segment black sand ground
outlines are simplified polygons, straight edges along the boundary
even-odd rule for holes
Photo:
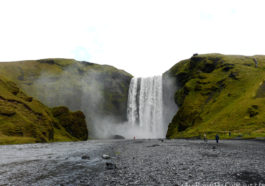
[[[0,185],[105,185],[180,185],[184,184],[199,185],[207,184],[218,185],[237,185],[250,184],[265,185],[265,143],[260,141],[238,140],[221,141],[219,145],[212,141],[205,142],[197,140],[120,140],[104,141],[95,141],[68,143],[38,144],[0,146]],[[104,159],[100,156],[104,154],[110,155],[111,159]]]

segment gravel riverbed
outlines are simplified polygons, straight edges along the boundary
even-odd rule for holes
[[[264,141],[241,140],[221,140],[218,145],[213,141],[210,140],[206,143],[200,140],[175,140],[153,139],[151,140],[92,140],[84,142],[73,142],[42,144],[10,145],[4,145],[0,146],[0,185],[205,185],[242,185],[250,184],[265,185],[265,145]],[[103,154],[108,155],[103,158]]]

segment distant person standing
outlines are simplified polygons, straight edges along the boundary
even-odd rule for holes
[[[216,134],[215,138],[216,140],[217,145],[219,142],[219,136],[220,135]]]
[[[205,134],[204,132],[204,142],[207,142],[206,132]]]

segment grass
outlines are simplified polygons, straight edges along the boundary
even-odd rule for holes
[[[60,123],[61,122],[60,118],[55,118],[50,108],[49,108],[37,100],[33,98],[28,96],[19,88],[13,82],[8,80],[1,75],[0,78],[0,144],[13,144],[30,143],[43,142],[66,141],[72,141],[83,140],[88,137],[82,134],[87,131],[85,122],[84,118],[78,118],[74,115],[82,113],[80,111],[72,113],[72,112],[65,113],[65,117],[71,117],[71,123],[63,127]],[[80,135],[80,139],[77,133],[73,136],[65,129],[73,123],[77,128],[81,127],[83,130]],[[54,126],[57,122],[57,128]]]
[[[58,120],[68,120],[63,117],[54,118],[49,107],[55,107],[63,105],[68,107],[72,110],[81,110],[85,113],[87,126],[90,127],[96,114],[110,116],[118,121],[125,120],[126,116],[127,97],[130,80],[132,76],[126,72],[107,65],[100,65],[86,62],[82,62],[71,59],[61,59],[57,58],[53,59],[31,60],[14,62],[0,62],[0,71],[1,77],[9,79],[6,83],[6,87],[0,87],[0,94],[6,99],[17,100],[18,102],[7,105],[7,101],[3,102],[4,108],[0,108],[0,112],[13,112],[6,109],[16,108],[16,113],[11,118],[0,114],[0,130],[6,132],[15,130],[13,124],[23,126],[19,135],[22,133],[30,136],[34,135],[37,142],[59,140],[59,141],[76,140],[76,134],[79,135],[80,131],[76,130],[74,126],[82,124],[77,122],[72,122],[72,120],[77,121],[78,112],[74,113],[70,112],[64,117],[69,118],[68,127]],[[11,92],[19,89],[19,94],[15,95]],[[54,122],[61,126],[59,129],[54,126]],[[49,134],[53,135],[53,139],[49,140]],[[81,139],[87,138],[84,133],[83,137],[77,139]],[[16,86],[8,86],[12,84],[16,83]],[[40,113],[42,118],[38,119]],[[30,108],[30,111],[24,107]],[[32,102],[27,101],[32,99]]]
[[[92,63],[78,61],[71,59],[55,59],[48,59],[12,62],[0,62],[0,74],[16,83],[25,93],[39,100],[46,105],[50,107],[65,106],[72,110],[80,110],[85,113],[88,126],[92,126],[93,118],[96,114],[109,116],[118,121],[122,121],[126,120],[126,116],[127,98],[130,80],[132,76],[128,73],[108,65],[100,65]]]
[[[182,83],[181,87],[176,94],[176,100],[181,104],[178,112],[173,119],[169,126],[169,130],[167,136],[169,138],[187,138],[199,136],[205,133],[212,139],[217,132],[221,137],[226,139],[238,137],[245,138],[265,137],[265,121],[264,117],[265,111],[265,98],[262,93],[263,89],[262,84],[265,79],[265,56],[255,56],[251,57],[243,56],[232,56],[217,54],[207,54],[205,55],[200,55],[190,59],[182,61],[171,68],[167,73],[174,77],[178,77]],[[222,131],[232,131],[232,137],[228,136]],[[258,68],[255,68],[254,57],[258,62]],[[188,90],[185,95],[183,89]]]
[[[12,136],[8,136],[0,135],[0,145],[13,144],[20,144],[35,143],[35,138],[29,137]]]

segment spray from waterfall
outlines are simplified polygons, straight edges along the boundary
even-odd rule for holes
[[[175,78],[171,78],[166,76],[153,76],[155,77],[141,78],[132,78],[130,83],[128,95],[127,108],[127,122],[118,123],[111,117],[102,116],[96,118],[95,129],[97,135],[96,136],[100,138],[111,138],[114,136],[122,136],[127,139],[132,139],[136,136],[136,139],[164,138],[165,138],[167,133],[168,125],[177,111],[177,105],[175,104],[174,97],[177,88]]]

